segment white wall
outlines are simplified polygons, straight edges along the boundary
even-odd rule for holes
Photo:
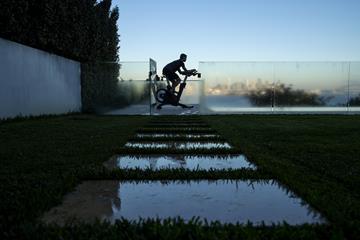
[[[70,111],[81,111],[80,63],[47,52],[32,48],[0,38],[0,118],[5,118],[14,117],[20,115],[25,116],[29,115],[54,114],[66,113]]]

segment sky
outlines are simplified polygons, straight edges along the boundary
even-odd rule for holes
[[[188,54],[187,68],[198,68],[199,61],[360,61],[360,0],[183,0],[179,1],[169,0],[113,0],[113,6],[118,6],[120,14],[118,24],[120,39],[119,61],[147,61],[150,57],[157,61],[159,70],[168,62],[178,59],[181,52]]]

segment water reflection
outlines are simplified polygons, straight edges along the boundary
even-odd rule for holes
[[[216,137],[220,137],[220,135],[216,134],[164,134],[153,134],[149,133],[149,134],[144,133],[140,133],[135,136],[140,138],[144,137],[159,138],[165,137],[172,138],[178,137],[193,138],[203,138]]]
[[[203,128],[201,127],[209,128],[209,126],[208,124],[200,123],[188,123],[170,122],[171,123],[165,122],[161,122],[157,123],[151,123],[146,125],[145,127],[157,127],[159,126],[163,128],[168,128],[168,127],[172,128],[181,127],[190,127]]]
[[[291,192],[287,191],[275,181],[264,181],[258,182],[242,181],[218,180],[216,181],[192,181],[188,182],[172,181],[125,182],[113,181],[91,181],[81,184],[74,193],[67,195],[62,205],[51,210],[43,216],[43,221],[62,223],[70,216],[74,216],[85,221],[92,221],[95,217],[113,222],[117,219],[124,218],[131,220],[137,220],[141,218],[156,218],[181,217],[188,220],[195,216],[212,221],[218,220],[224,223],[244,223],[250,221],[257,225],[263,222],[268,225],[285,221],[292,225],[307,223],[326,223],[325,219],[312,209],[303,201]],[[112,194],[103,194],[108,191]]]
[[[121,209],[121,200],[118,195],[120,185],[118,181],[86,181],[76,187],[75,191],[66,195],[62,205],[56,207],[45,213],[42,219],[45,223],[55,222],[62,225],[68,220],[75,219],[80,219],[87,222],[93,221],[96,218],[103,220],[112,218],[115,209]]]
[[[240,155],[208,156],[204,155],[200,156],[172,155],[168,155],[166,156],[162,155],[134,156],[127,155],[123,156],[116,156],[112,158],[108,161],[104,163],[105,167],[112,169],[120,168],[123,169],[149,169],[154,170],[170,168],[183,168],[193,170],[197,169],[200,170],[208,170],[212,169],[216,170],[227,169],[240,169],[242,168],[253,169],[257,168],[253,164],[249,163],[244,155]]]
[[[232,147],[227,143],[205,142],[188,142],[184,143],[180,142],[168,142],[164,143],[160,142],[151,142],[147,143],[137,142],[129,142],[125,144],[125,147],[132,148],[154,148],[161,149],[165,148],[186,149],[205,149],[222,148],[229,149]]]

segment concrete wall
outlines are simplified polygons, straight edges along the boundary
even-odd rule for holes
[[[75,61],[71,60],[36,49],[6,40],[0,38],[0,118],[8,118],[23,115],[21,116],[48,114],[58,114],[81,110],[80,63]]]

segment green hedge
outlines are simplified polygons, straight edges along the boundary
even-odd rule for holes
[[[82,90],[83,110],[87,112],[91,112],[95,110],[95,106],[102,105],[106,105],[114,101],[117,89],[117,79],[119,71],[118,54],[119,37],[117,33],[117,22],[119,15],[118,8],[111,9],[112,0],[103,0],[99,2],[94,0],[0,0],[0,37],[72,59],[82,62]],[[104,64],[98,64],[101,62],[113,62],[116,64],[109,64],[104,68]]]
[[[117,53],[119,40],[117,33],[118,8],[111,9],[111,0],[104,0],[99,3],[95,0],[0,0],[0,36],[7,39],[63,56],[83,62],[94,61],[117,61],[118,57]]]

